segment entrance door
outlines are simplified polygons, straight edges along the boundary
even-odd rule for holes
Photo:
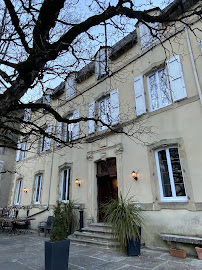
[[[107,203],[113,198],[113,199],[117,199],[118,197],[118,188],[117,175],[116,164],[116,160],[117,159],[113,158],[105,161],[101,161],[97,163],[97,176],[98,196],[98,222],[102,222],[104,218],[103,206]]]

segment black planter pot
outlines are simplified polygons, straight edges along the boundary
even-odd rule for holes
[[[69,250],[70,244],[70,240],[68,239],[66,240],[54,242],[46,241],[45,244],[45,270],[67,270],[68,268]]]
[[[128,243],[127,250],[127,255],[130,256],[139,256],[140,254],[141,238],[141,227],[138,227],[139,231],[139,237],[138,235],[134,241],[134,239],[130,239]]]

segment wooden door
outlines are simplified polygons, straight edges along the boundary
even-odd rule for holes
[[[103,208],[105,204],[109,202],[112,198],[117,200],[118,196],[118,184],[117,179],[116,164],[116,160],[115,158],[104,161],[102,161],[98,162],[97,167],[97,176],[98,196],[98,221],[101,222],[104,220],[104,215]]]

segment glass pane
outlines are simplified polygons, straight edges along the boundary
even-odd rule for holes
[[[39,176],[41,175],[37,176],[36,185],[36,202],[39,202],[39,200],[40,186],[41,176]]]
[[[17,195],[16,203],[19,203],[20,199],[20,195],[21,191],[22,180],[19,180],[18,182]]]
[[[152,110],[155,110],[159,108],[159,101],[158,92],[156,79],[155,74],[154,74],[150,76],[149,79],[150,90],[151,104]]]
[[[176,196],[186,196],[184,184],[183,179],[182,170],[179,157],[178,148],[170,148],[169,151],[170,155],[171,163],[173,174],[174,181],[176,192]]]
[[[66,200],[67,199],[66,196],[67,180],[67,170],[64,170],[63,173],[63,181],[62,185],[63,183],[62,190],[62,200]]]
[[[110,97],[108,97],[105,99],[106,103],[106,118],[105,122],[106,124],[110,124],[111,122],[111,108]]]
[[[68,125],[68,129],[69,139],[70,142],[72,140],[72,136],[74,125],[73,123],[72,123]],[[73,120],[73,115],[69,117],[69,120]]]
[[[163,192],[164,197],[172,197],[172,192],[171,187],[169,174],[168,169],[167,159],[166,156],[166,151],[164,150],[162,150],[158,152],[159,163],[160,169],[161,177]]]
[[[158,72],[160,87],[161,95],[162,105],[163,107],[168,105],[171,104],[171,97],[169,87],[168,81],[167,74],[165,69],[163,69]]]
[[[103,122],[104,120],[105,116],[104,118],[105,114],[105,103],[103,99],[101,102],[100,100],[99,107],[99,117]]]

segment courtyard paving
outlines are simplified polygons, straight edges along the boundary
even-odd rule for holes
[[[70,249],[69,266],[68,270],[123,270],[198,270],[202,270],[202,262],[196,257],[188,257],[184,259],[171,257],[169,253],[167,252],[152,250],[144,248],[141,251],[141,257],[130,257],[118,251],[107,249],[103,249],[93,246],[87,246],[71,244]],[[49,239],[38,235],[35,233],[29,233],[17,235],[8,235],[4,233],[0,233],[0,270],[44,270],[44,241]]]

